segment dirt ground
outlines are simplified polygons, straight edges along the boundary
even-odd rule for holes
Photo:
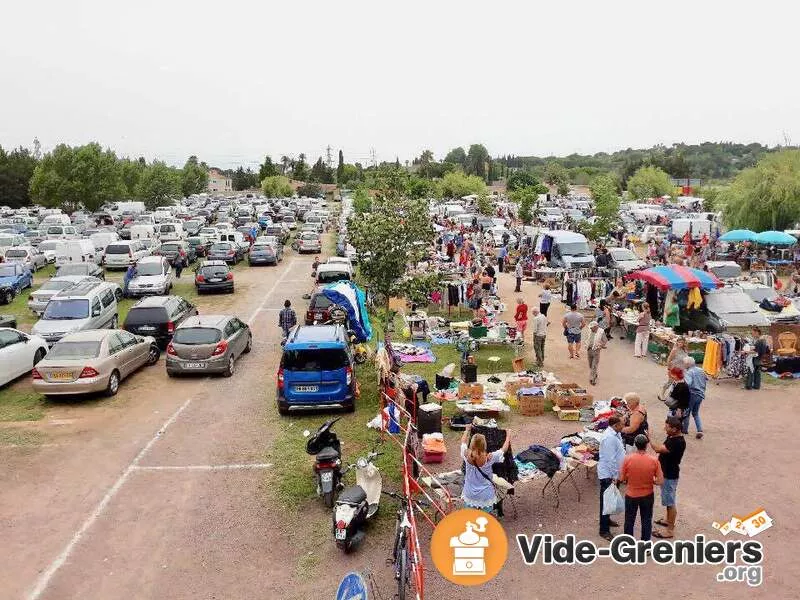
[[[391,573],[385,562],[390,550],[391,534],[371,532],[362,548],[347,557],[336,550],[328,530],[329,514],[317,502],[304,505],[300,511],[284,511],[271,498],[269,453],[274,432],[293,425],[291,419],[279,419],[274,408],[274,375],[279,357],[278,306],[288,297],[301,312],[307,304],[301,297],[310,287],[309,268],[312,258],[289,254],[278,268],[237,270],[237,291],[225,308],[251,323],[255,339],[254,352],[241,360],[234,378],[167,379],[162,363],[132,376],[115,399],[68,403],[49,410],[43,422],[18,424],[18,428],[41,431],[45,443],[28,447],[0,446],[0,534],[2,541],[0,598],[333,598],[340,576],[352,570],[373,572],[383,598],[393,597]],[[526,567],[514,546],[498,578],[479,588],[457,588],[441,578],[426,559],[426,598],[551,598],[555,596],[625,598],[666,594],[686,598],[797,598],[799,566],[793,555],[798,532],[797,477],[790,426],[798,418],[797,387],[765,379],[762,391],[744,391],[736,382],[710,383],[703,411],[706,438],[697,441],[690,435],[681,473],[677,535],[689,537],[699,532],[718,538],[710,523],[765,507],[776,524],[757,539],[765,544],[765,581],[759,589],[740,583],[716,583],[714,567],[620,567],[607,562],[585,567]],[[562,486],[561,505],[555,510],[551,496],[541,497],[541,480],[519,486],[516,515],[503,520],[511,544],[516,533],[548,532],[560,536],[568,533],[597,541],[598,482],[577,477],[581,500],[570,486]],[[665,411],[654,399],[665,369],[646,359],[634,359],[632,343],[616,338],[602,356],[596,398],[639,391],[649,409],[650,421],[657,428]],[[563,310],[558,302],[553,304],[545,365],[563,380],[588,385],[588,364],[568,358],[559,323]],[[560,422],[550,415],[529,418],[514,415],[508,419],[514,446],[556,442],[561,434],[577,430],[577,424]],[[220,297],[203,297],[200,310],[221,312]],[[503,296],[513,305],[512,276],[500,275]],[[523,294],[532,306],[540,288],[526,281]],[[298,478],[310,475],[310,462],[297,465]],[[421,528],[423,546],[431,531]],[[392,512],[391,502],[380,510]]]

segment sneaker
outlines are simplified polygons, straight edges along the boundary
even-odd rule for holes
[[[609,519],[609,525],[612,527],[619,527],[619,524],[613,520],[611,519]]]
[[[695,437],[697,438],[695,439],[702,439],[704,434],[702,433],[704,432],[697,432]]]

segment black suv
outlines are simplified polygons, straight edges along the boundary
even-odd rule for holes
[[[310,300],[310,304],[305,316],[305,325],[323,324],[330,320],[330,315],[329,310],[332,304],[331,300],[322,293],[319,289],[312,294]]]
[[[181,297],[173,295],[167,296],[154,296],[144,298],[130,308],[122,328],[136,335],[151,336],[155,338],[162,351],[172,339],[175,328],[189,317],[199,314],[196,307]]]

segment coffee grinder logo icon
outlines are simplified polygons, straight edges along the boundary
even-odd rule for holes
[[[469,521],[465,522],[465,530],[457,536],[450,537],[450,546],[453,551],[453,575],[476,576],[484,576],[486,572],[486,565],[485,556],[486,550],[489,546],[489,538],[478,534],[486,532],[488,519],[484,517],[478,517],[475,524]]]

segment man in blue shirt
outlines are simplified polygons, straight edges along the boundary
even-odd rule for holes
[[[614,537],[610,532],[610,526],[618,527],[618,524],[611,519],[610,515],[603,515],[603,497],[606,490],[611,484],[616,484],[625,455],[625,450],[620,432],[625,424],[619,416],[614,415],[609,418],[608,426],[600,442],[599,457],[597,468],[597,473],[600,484],[600,508],[599,535],[609,541]]]
[[[497,255],[498,261],[498,269],[500,273],[504,273],[504,264],[508,254],[507,246],[503,245],[499,250]]]
[[[690,397],[689,406],[682,420],[682,434],[688,434],[690,419],[693,415],[697,431],[696,438],[700,440],[703,436],[702,423],[699,414],[700,406],[705,396],[707,381],[707,377],[703,369],[697,366],[693,357],[686,357],[684,360],[684,378],[690,390]]]

